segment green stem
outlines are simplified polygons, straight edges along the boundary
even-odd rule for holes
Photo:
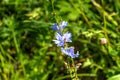
[[[0,48],[1,52],[0,57],[2,65],[2,66],[6,65],[4,63],[5,58],[4,60],[4,57],[1,55],[4,54],[4,51],[1,44],[0,43]]]
[[[58,22],[57,17],[55,12],[54,5],[54,0],[52,0],[52,5],[53,13],[55,16],[54,17],[56,21],[57,24]]]
[[[77,69],[75,65],[74,60],[71,58],[72,63],[73,67],[74,70],[73,75],[75,78],[73,79],[78,80],[79,80],[77,73]]]
[[[2,65],[3,69],[5,65],[5,58],[4,58],[4,55],[5,55],[9,57],[9,60],[12,59],[11,56],[7,54],[5,54],[5,52],[1,44],[0,44],[0,50],[1,50],[0,59],[1,60],[1,65]],[[3,73],[2,72],[0,74],[2,74],[3,78],[6,80],[9,80],[9,77],[8,76],[9,76],[9,73],[8,74],[3,72]],[[8,71],[9,72],[9,71]]]
[[[76,7],[78,6],[74,5],[73,0],[70,0],[71,3],[74,8],[82,15],[86,22],[89,26],[91,28],[92,28],[87,17],[86,17],[85,13],[78,8]],[[80,0],[78,0],[78,1],[79,1]]]
[[[3,55],[5,53],[3,48],[1,44],[0,45],[0,49]]]
[[[71,79],[73,77],[72,74],[71,66],[70,65],[70,61],[68,57],[68,71],[70,75]]]
[[[80,80],[77,75],[77,69],[74,63],[74,60],[72,58],[68,58],[68,71],[72,80]],[[70,63],[71,62],[73,63]],[[71,64],[72,64],[72,65],[71,66]]]
[[[104,31],[105,37],[106,37],[108,41],[108,45],[110,46],[111,45],[107,34],[107,30],[105,29],[107,29],[106,24],[106,17],[105,12],[103,12],[103,16],[104,24]]]
[[[20,50],[19,49],[19,45],[18,47],[16,36],[14,30],[12,30],[13,38],[16,49],[16,50],[18,54]]]
[[[105,37],[106,37],[108,41],[108,45],[106,45],[111,47],[111,42],[110,44],[109,38],[107,33],[106,20],[106,16],[105,11],[103,11],[103,15],[104,25],[104,31]],[[113,64],[109,56],[107,55],[109,54],[105,54],[108,59],[111,66],[113,66]],[[103,47],[104,47],[104,46],[103,45]],[[108,50],[109,52],[109,49]]]
[[[16,35],[14,31],[15,30],[12,30],[13,38],[15,46],[17,53],[19,60],[20,58],[21,67],[22,65],[24,76],[26,74],[24,64],[23,65],[22,61],[23,63],[22,58],[21,54],[22,55],[20,52],[19,46],[17,42]]]
[[[92,77],[96,77],[98,75],[95,74],[84,73],[78,74],[77,75],[81,77],[85,76]],[[71,75],[65,75],[67,76],[63,76],[59,78],[55,79],[56,80],[61,80],[66,79],[71,77]]]

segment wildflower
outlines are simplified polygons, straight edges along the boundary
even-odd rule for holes
[[[68,23],[64,21],[59,24],[61,25],[59,25],[61,30],[65,28],[68,24]]]
[[[63,38],[65,42],[72,42],[71,37],[72,37],[71,33],[67,32],[64,34],[63,33]]]
[[[74,48],[72,47],[68,48],[65,48],[67,49],[61,48],[61,50],[62,52],[67,55],[71,57],[71,58],[75,58],[79,56],[79,54],[78,50],[76,54],[74,54]]]
[[[52,25],[52,29],[58,31],[58,30],[62,30],[66,27],[68,23],[64,21],[62,22],[61,22],[59,26],[55,23]]]
[[[64,39],[60,33],[57,33],[56,35],[56,39],[58,40],[52,40],[56,43],[54,44],[57,44],[57,46],[64,46]]]
[[[59,31],[59,28],[57,24],[55,22],[52,26],[52,29],[57,31],[58,29]]]
[[[52,40],[56,43],[54,44],[57,44],[57,46],[64,46],[66,42],[72,42],[71,37],[72,36],[71,33],[67,32],[66,33],[62,35],[61,33],[57,32],[56,37],[57,40]]]
[[[102,44],[105,44],[109,41],[105,38],[100,38],[100,40]]]

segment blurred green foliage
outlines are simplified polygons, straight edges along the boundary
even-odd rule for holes
[[[78,70],[78,75],[81,80],[119,80],[120,78],[120,21],[120,0],[0,0],[0,80],[60,80],[67,79],[69,80],[69,76],[66,71],[64,64],[65,58],[61,55],[60,51],[52,41],[54,37],[53,37],[55,32],[51,30],[50,26],[54,23],[58,23],[62,20],[68,21],[69,24],[67,28],[72,34],[73,45],[81,52],[79,58],[75,59],[76,64],[81,62],[81,65]],[[105,38],[108,40],[107,44],[102,44],[100,39]]]

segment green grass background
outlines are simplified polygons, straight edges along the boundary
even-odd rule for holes
[[[61,21],[68,21],[68,26],[65,28],[72,33],[72,39],[73,43],[69,45],[74,45],[75,49],[76,50],[80,51],[80,56],[75,60],[76,64],[79,63],[83,64],[79,68],[77,73],[81,80],[120,80],[120,0],[0,0],[0,80],[71,80],[69,75],[64,65],[65,58],[61,55],[60,50],[53,42],[55,32],[50,28],[53,23],[58,23]],[[108,44],[101,44],[100,38],[105,38],[108,40]]]

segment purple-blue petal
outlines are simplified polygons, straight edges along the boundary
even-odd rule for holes
[[[54,44],[57,44],[57,46],[64,46],[64,39],[61,34],[57,32],[56,35],[56,40],[52,40],[56,43]]]
[[[68,24],[66,21],[62,21],[59,26],[60,26],[60,28],[61,30],[65,28]]]
[[[75,58],[79,56],[79,52],[78,51],[75,55],[74,53],[74,49],[75,48],[71,47],[66,49],[62,48],[61,47],[61,51],[68,56],[72,57],[70,58]]]
[[[66,50],[63,48],[61,48],[61,51],[66,54]]]
[[[57,33],[56,34],[56,38],[57,40],[61,40],[62,38],[61,34]]]
[[[65,38],[66,42],[72,42],[71,37],[72,37],[71,33],[67,32],[64,34],[63,33],[63,38]]]
[[[54,23],[51,28],[54,30],[57,30],[55,31],[59,30],[59,28],[57,24],[55,23]]]

